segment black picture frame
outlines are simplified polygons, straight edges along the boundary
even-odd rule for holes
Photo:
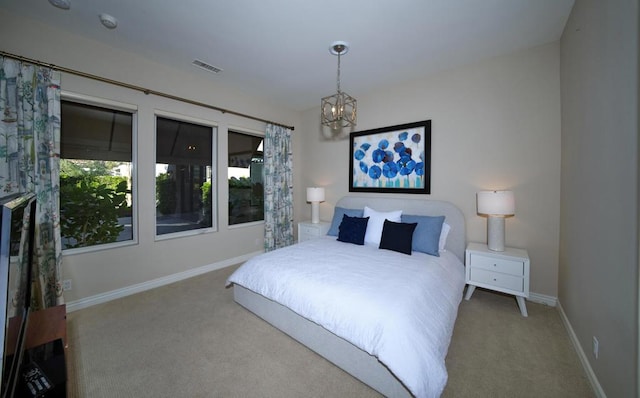
[[[416,122],[350,133],[349,167],[349,192],[403,193],[418,194],[430,194],[431,150],[431,120]]]

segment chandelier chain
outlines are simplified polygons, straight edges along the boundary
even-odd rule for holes
[[[340,87],[340,62],[341,52],[338,52],[338,59],[337,76],[337,92],[339,93],[341,92]]]

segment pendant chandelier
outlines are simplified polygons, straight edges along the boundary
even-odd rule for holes
[[[329,127],[333,130],[339,130],[344,127],[354,127],[356,124],[356,99],[341,91],[340,86],[340,59],[341,55],[346,54],[349,48],[347,43],[343,41],[337,41],[332,44],[329,50],[332,55],[337,55],[338,59],[337,78],[337,93],[333,95],[322,98],[321,105],[321,124]]]

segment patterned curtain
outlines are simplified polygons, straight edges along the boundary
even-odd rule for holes
[[[265,251],[270,251],[293,244],[293,210],[292,175],[291,130],[276,125],[268,124],[266,130],[263,148],[264,152],[264,191]]]
[[[37,198],[36,225],[36,251],[34,255],[34,276],[32,292],[32,304],[38,309],[54,306],[63,303],[61,284],[61,246],[59,216],[59,170],[60,148],[60,72],[51,69],[17,61],[6,57],[0,57],[0,184],[1,188],[0,197],[15,193],[35,192]]]

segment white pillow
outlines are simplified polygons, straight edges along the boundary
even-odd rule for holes
[[[441,232],[439,240],[439,252],[443,252],[446,251],[445,248],[447,238],[449,233],[451,229],[450,225],[445,222],[444,222],[442,226]]]
[[[380,242],[385,219],[394,222],[401,222],[402,210],[387,212],[379,212],[365,206],[363,214],[363,217],[369,217],[365,236],[364,240],[365,244],[370,244],[379,246]]]

